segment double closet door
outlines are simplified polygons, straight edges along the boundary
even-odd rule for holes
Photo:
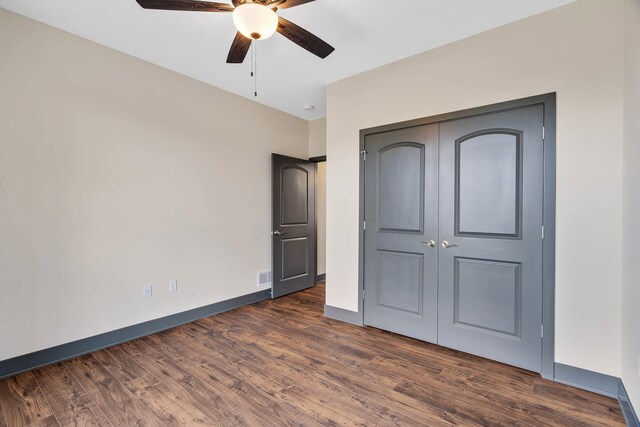
[[[366,160],[365,165],[364,318],[365,324],[535,371],[541,371],[543,170],[543,105],[532,106],[368,135],[365,139]]]

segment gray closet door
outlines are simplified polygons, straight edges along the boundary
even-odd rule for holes
[[[273,189],[272,194],[273,220],[272,243],[272,270],[273,274],[272,297],[274,298],[311,287],[315,284],[315,196],[316,168],[314,163],[305,160],[274,154],[272,154],[272,179]]]
[[[437,334],[437,250],[436,246],[438,221],[437,183],[438,175],[438,125],[428,125],[367,136],[365,142],[366,153],[365,210],[365,271],[364,275],[365,297],[364,319],[365,324],[427,341],[436,342]],[[430,248],[429,241],[434,241]]]
[[[543,106],[534,106],[446,122],[440,124],[440,154],[439,201],[440,215],[438,344],[538,372],[541,368],[543,165]]]

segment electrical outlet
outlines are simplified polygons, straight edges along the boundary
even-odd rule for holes
[[[143,296],[144,298],[148,298],[152,297],[152,285],[148,284],[143,286]]]
[[[171,280],[169,284],[169,292],[174,293],[172,292],[177,292],[177,280]]]

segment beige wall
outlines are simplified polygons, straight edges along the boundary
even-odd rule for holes
[[[0,360],[77,339],[257,291],[256,272],[270,268],[270,153],[275,152],[307,158],[307,122],[0,9],[0,326]],[[154,297],[142,299],[142,289],[144,283],[154,284]],[[168,294],[169,280],[178,279],[178,293]]]
[[[317,157],[326,155],[326,142],[327,130],[326,132],[327,123],[326,118],[322,118],[309,122],[309,158]]]
[[[624,169],[624,213],[623,236],[624,243],[622,305],[622,378],[636,410],[640,410],[640,253],[640,83],[640,0],[625,0],[626,5],[625,70]]]
[[[582,0],[572,4],[330,85],[328,89],[328,156],[327,273],[332,278],[327,284],[327,305],[355,311],[358,307],[358,200],[359,130],[365,128],[557,91],[557,192],[556,361],[607,374],[620,375],[622,201],[623,45],[624,6],[622,1]]]
[[[316,208],[317,216],[317,275],[326,274],[326,174],[327,162],[322,162],[317,164],[317,204]]]

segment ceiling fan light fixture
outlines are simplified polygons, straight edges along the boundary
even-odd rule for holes
[[[233,12],[233,22],[239,32],[249,39],[265,39],[271,36],[276,32],[278,25],[278,17],[273,10],[261,4],[253,3],[245,3],[235,8]]]

